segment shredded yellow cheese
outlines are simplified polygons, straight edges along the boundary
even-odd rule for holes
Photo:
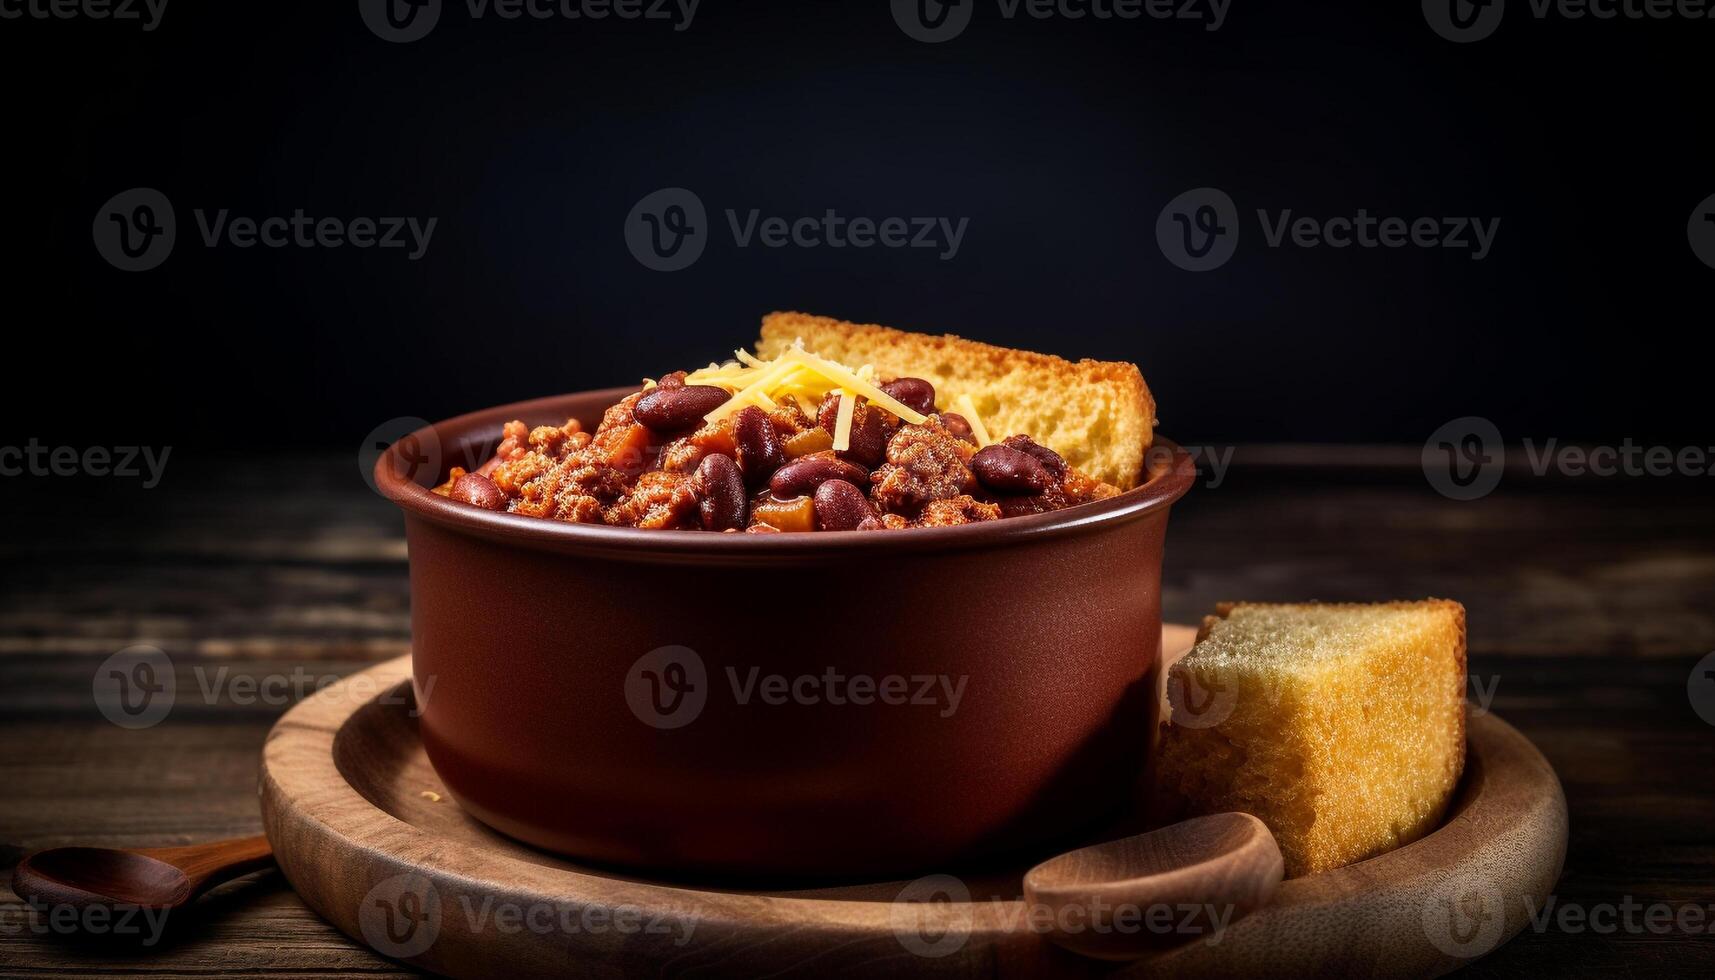
[[[839,399],[832,448],[838,452],[850,449],[850,436],[855,413],[856,397],[842,388],[838,393]]]
[[[735,360],[689,373],[686,384],[723,386],[733,394],[728,401],[705,415],[705,422],[716,422],[751,404],[772,410],[783,400],[792,399],[813,418],[816,404],[830,392],[842,391],[841,413],[854,411],[857,396],[911,424],[922,424],[927,418],[881,390],[875,382],[875,367],[869,363],[854,369],[805,351],[799,341],[772,361],[764,361],[743,350],[735,351]],[[840,443],[836,432],[836,448],[849,448]]]
[[[731,399],[705,415],[705,422],[713,423],[734,413],[745,406],[756,403],[755,397],[759,392],[765,395],[768,389],[782,380],[796,368],[795,364],[779,359],[770,366],[757,370],[754,377],[736,391]],[[692,382],[688,376],[687,383],[705,384],[703,378]]]
[[[985,447],[994,443],[979,415],[969,394],[960,394],[956,400],[955,404],[959,411],[970,425],[973,435],[978,441],[979,447]]]

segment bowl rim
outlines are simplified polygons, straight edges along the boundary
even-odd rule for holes
[[[377,458],[373,470],[376,489],[412,518],[499,543],[572,553],[632,554],[639,558],[685,556],[824,556],[831,551],[855,554],[904,553],[994,546],[1097,530],[1165,510],[1189,490],[1197,475],[1193,457],[1176,443],[1158,435],[1144,455],[1150,479],[1111,498],[1045,513],[942,528],[912,528],[886,532],[856,531],[769,534],[715,533],[699,530],[662,530],[575,523],[480,509],[444,498],[417,482],[407,466],[395,465],[406,439],[431,437],[439,447],[455,444],[486,428],[497,438],[500,425],[511,419],[570,417],[566,404],[579,399],[602,400],[607,406],[638,390],[634,385],[561,394],[481,409],[421,427],[390,444]]]

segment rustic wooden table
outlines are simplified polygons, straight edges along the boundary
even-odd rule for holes
[[[1571,806],[1571,845],[1552,914],[1469,971],[1495,975],[1687,975],[1715,970],[1715,731],[1692,708],[1693,667],[1715,648],[1715,507],[1707,478],[1543,478],[1513,469],[1490,497],[1462,504],[1437,495],[1417,468],[1417,453],[1240,448],[1219,486],[1201,485],[1174,511],[1164,598],[1168,618],[1192,622],[1219,599],[1361,599],[1437,595],[1460,598],[1470,608],[1472,693],[1530,736],[1558,769]],[[406,652],[409,629],[404,547],[398,515],[359,481],[353,455],[201,460],[176,452],[160,487],[145,492],[134,481],[12,478],[0,482],[7,520],[0,592],[0,866],[8,870],[24,850],[71,843],[135,846],[193,842],[259,831],[254,768],[265,733],[286,705],[324,680]],[[0,889],[0,974],[35,976],[146,973],[206,976],[412,974],[343,937],[312,914],[273,871],[220,888],[188,928],[151,947],[69,938]],[[167,651],[180,685],[171,714],[155,726],[131,731],[106,720],[91,693],[97,666],[115,651],[144,642]],[[1708,705],[1715,711],[1715,680],[1704,680]]]

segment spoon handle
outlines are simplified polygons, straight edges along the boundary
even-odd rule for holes
[[[1230,812],[1196,818],[1153,831],[1064,853],[1029,870],[1022,882],[1027,905],[1045,926],[1047,939],[1082,955],[1105,960],[1130,960],[1161,952],[1211,935],[1267,903],[1283,877],[1283,858],[1269,829],[1251,814]]]
[[[264,835],[228,839],[193,845],[162,848],[139,849],[135,852],[178,867],[191,882],[193,895],[214,884],[271,866],[273,862],[271,846]]]

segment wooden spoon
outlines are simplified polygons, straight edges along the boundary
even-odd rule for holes
[[[272,852],[266,837],[258,836],[179,847],[136,849],[65,847],[44,850],[27,856],[15,867],[12,890],[30,904],[50,906],[134,906],[146,909],[176,909],[186,905],[213,885],[272,865]]]
[[[1265,904],[1283,878],[1283,860],[1275,839],[1260,819],[1246,813],[1229,812],[1191,819],[1159,830],[1067,852],[1034,867],[1023,877],[1024,896],[1048,939],[1079,954],[1105,960],[1131,960],[1203,938]]]

